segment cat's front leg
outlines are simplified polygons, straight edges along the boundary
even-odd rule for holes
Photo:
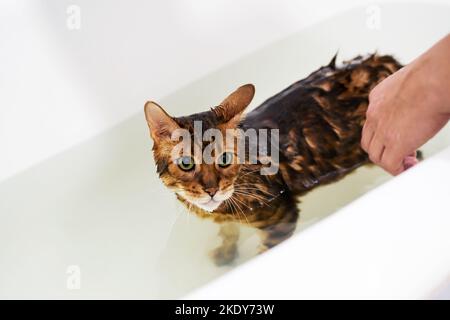
[[[219,235],[222,241],[221,245],[210,252],[210,255],[214,262],[217,266],[221,266],[229,264],[234,261],[237,256],[238,252],[237,248],[237,244],[239,237],[239,226],[235,223],[229,222],[225,222],[220,225]]]
[[[291,198],[280,205],[274,215],[275,216],[280,218],[274,221],[272,219],[268,220],[268,224],[264,226],[259,226],[261,237],[261,244],[259,248],[259,252],[261,253],[277,245],[283,241],[289,238],[294,232],[296,228],[299,215],[298,209],[296,203]]]

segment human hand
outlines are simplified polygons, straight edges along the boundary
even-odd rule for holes
[[[447,36],[428,51],[417,59],[380,83],[370,92],[366,123],[363,128],[361,146],[369,155],[371,161],[379,165],[393,175],[397,175],[417,163],[415,154],[416,150],[431,138],[448,122],[450,113],[450,36]]]

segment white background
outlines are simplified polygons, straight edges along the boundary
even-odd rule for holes
[[[223,93],[244,81],[253,81],[258,89],[253,105],[313,70],[340,49],[339,58],[345,58],[379,49],[382,53],[393,53],[405,64],[450,30],[448,7],[381,4],[381,30],[372,30],[366,26],[368,1],[352,1],[303,3],[298,1],[233,1],[185,1],[153,3],[149,1],[2,1],[0,8],[0,180],[74,145],[133,115],[130,119],[110,131],[40,164],[27,172],[0,184],[0,297],[114,298],[177,297],[225,270],[213,267],[205,253],[215,245],[215,229],[188,215],[184,216],[170,191],[165,189],[155,174],[149,153],[150,142],[142,111],[144,101],[152,99],[162,102],[172,115],[183,115],[206,109],[205,105],[223,97]],[[429,297],[438,286],[447,284],[450,261],[448,182],[449,152],[433,157],[433,153],[449,144],[449,130],[423,148],[427,161],[369,193],[385,179],[377,168],[363,168],[339,183],[322,188],[302,198],[300,228],[308,228],[276,249],[249,262],[215,283],[216,291],[208,290],[198,293],[210,298],[228,293],[235,295],[237,286],[242,297],[269,295],[281,297]],[[82,267],[82,290],[68,290],[65,271],[70,264]],[[74,3],[81,9],[81,30],[68,30],[66,9]],[[363,198],[311,227],[307,227],[359,196],[368,193]],[[251,244],[244,239],[238,264],[249,258]],[[326,19],[339,11],[345,11],[358,3],[360,8]],[[264,287],[271,290],[261,290],[261,274],[265,274]],[[282,282],[276,269],[282,269]]]
[[[0,181],[36,163],[99,133],[131,115],[141,112],[144,102],[149,99],[158,100],[186,84],[244,55],[335,14],[359,5],[366,6],[383,2],[347,0],[337,1],[260,0],[230,1],[220,0],[118,1],[94,0],[74,0],[70,1],[2,0],[0,4]],[[81,30],[67,29],[67,9],[73,3],[81,8]],[[128,31],[145,29],[148,35],[145,41]],[[449,3],[448,0],[419,2]],[[122,22],[135,24],[123,29]],[[403,14],[408,15],[407,0]],[[131,57],[140,63],[126,61]],[[57,89],[49,84],[59,83]]]

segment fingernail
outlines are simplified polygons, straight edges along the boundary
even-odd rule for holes
[[[418,162],[417,158],[410,156],[408,157],[406,157],[403,162],[404,168],[406,170],[412,167],[418,163]]]

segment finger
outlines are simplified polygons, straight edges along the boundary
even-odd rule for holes
[[[406,170],[414,166],[419,163],[418,159],[414,156],[408,156],[403,160],[403,164],[404,170]]]
[[[374,135],[374,131],[372,128],[371,124],[368,122],[366,122],[364,126],[363,126],[361,142],[361,146],[364,151],[368,152],[370,143]]]
[[[382,168],[388,172],[393,175],[397,175],[404,171],[403,162],[404,156],[400,153],[398,151],[395,147],[386,146],[379,164]]]
[[[414,151],[406,156],[403,160],[403,164],[404,170],[406,170],[412,167],[418,163],[419,161],[417,157],[417,151]]]
[[[370,143],[368,152],[370,160],[374,163],[378,164],[381,161],[382,155],[385,149],[384,143],[382,139],[381,140],[379,134],[375,133]]]

